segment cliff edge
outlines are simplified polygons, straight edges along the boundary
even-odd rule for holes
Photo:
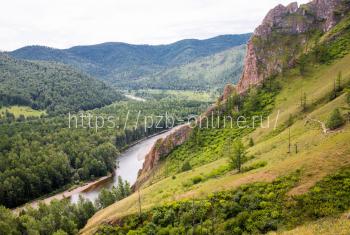
[[[237,92],[241,94],[247,91],[250,86],[259,84],[265,79],[276,74],[283,72],[283,70],[293,67],[299,55],[308,50],[311,40],[316,33],[325,33],[332,29],[342,18],[348,10],[350,5],[349,1],[341,0],[314,0],[309,3],[298,6],[296,1],[286,6],[280,4],[268,12],[261,25],[256,28],[252,37],[248,43],[243,72],[242,76],[237,86]]]

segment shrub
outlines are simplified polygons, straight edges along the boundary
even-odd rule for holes
[[[347,101],[350,106],[350,88],[348,88],[346,89],[347,95]]]
[[[210,179],[211,178],[215,178],[220,176],[224,174],[230,170],[230,167],[226,165],[224,165],[219,167],[215,169],[214,169],[207,174],[206,177],[206,178]]]
[[[242,168],[242,172],[246,172],[249,171],[263,167],[267,165],[267,162],[265,161],[260,161],[262,162],[257,162],[253,164]]]
[[[203,179],[203,177],[201,176],[196,176],[191,179],[193,184],[197,184],[201,182]]]
[[[343,125],[345,121],[340,112],[339,109],[335,109],[331,114],[326,124],[329,129],[333,130]]]
[[[249,141],[249,147],[255,146],[254,145],[254,141],[251,137]]]
[[[192,167],[190,163],[188,162],[190,161],[185,161],[182,166],[181,169],[182,172],[188,171],[192,169]]]

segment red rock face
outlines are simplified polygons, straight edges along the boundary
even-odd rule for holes
[[[314,13],[319,20],[325,20],[325,21],[322,28],[324,32],[330,31],[329,30],[333,27],[334,27],[338,20],[335,13],[337,9],[341,4],[343,0],[314,0],[310,3],[309,3],[311,7],[311,11],[314,12]]]
[[[150,152],[146,156],[143,165],[142,169],[139,171],[137,180],[133,187],[135,189],[139,188],[145,181],[149,179],[154,168],[158,163],[161,158],[166,156],[176,147],[184,143],[190,136],[192,129],[188,125],[184,125],[163,139],[159,139],[152,148]]]
[[[245,93],[250,86],[260,84],[263,80],[272,75],[280,73],[285,67],[291,67],[295,64],[295,60],[300,51],[296,48],[292,48],[286,43],[276,40],[275,36],[279,35],[282,37],[293,37],[298,39],[298,47],[302,48],[306,42],[306,38],[300,37],[298,38],[294,35],[302,35],[307,32],[317,29],[326,32],[336,25],[339,21],[344,11],[348,11],[349,7],[343,0],[313,0],[312,2],[299,6],[295,1],[287,6],[279,5],[268,12],[261,25],[257,27],[251,39],[248,43],[243,73],[237,87],[238,94]],[[254,41],[259,41],[259,45],[255,45]],[[343,12],[338,10],[343,8]]]
[[[245,92],[251,85],[255,85],[260,83],[263,79],[263,78],[262,74],[259,74],[257,64],[257,56],[254,49],[254,45],[251,39],[248,43],[246,55],[244,65],[243,74],[237,86],[237,92],[240,94]]]
[[[227,84],[224,88],[223,94],[219,99],[220,102],[227,100],[229,96],[233,94],[234,93],[236,89],[235,86],[231,85],[232,84]],[[209,108],[207,111],[207,113],[213,110]]]

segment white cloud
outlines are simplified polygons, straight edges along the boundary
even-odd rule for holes
[[[290,0],[190,0],[68,0],[1,0],[0,29],[0,50],[12,50],[27,45],[43,45],[60,48],[65,48],[78,45],[94,44],[109,41],[118,41],[141,44],[164,44],[187,38],[206,38],[223,34],[230,34],[252,32],[271,8],[278,4],[288,4]],[[301,3],[305,3],[309,0],[302,0]]]

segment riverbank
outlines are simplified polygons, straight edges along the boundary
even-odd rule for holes
[[[40,199],[29,202],[23,205],[12,210],[15,214],[17,214],[21,211],[27,207],[37,208],[39,204],[39,203],[43,203],[48,204],[54,199],[61,200],[68,198],[78,193],[84,192],[92,189],[98,185],[105,182],[106,181],[110,180],[113,176],[112,174],[108,174],[107,176],[102,177],[90,182],[88,182],[81,186],[71,189],[69,189],[65,191],[46,198],[44,199]]]

